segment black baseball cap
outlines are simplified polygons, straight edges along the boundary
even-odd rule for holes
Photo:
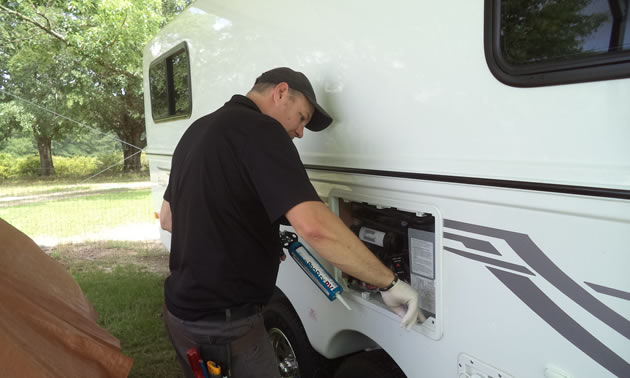
[[[323,130],[330,125],[333,119],[316,101],[316,97],[311,84],[308,79],[303,73],[295,71],[287,67],[279,67],[265,72],[258,77],[255,83],[269,83],[276,84],[286,82],[290,89],[296,90],[302,93],[313,106],[315,110],[310,121],[306,126],[309,130],[315,131],[319,131]]]

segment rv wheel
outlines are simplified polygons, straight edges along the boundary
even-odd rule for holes
[[[375,350],[374,351],[362,352],[349,357],[344,360],[336,371],[334,377],[335,378],[406,378],[406,376],[398,366],[384,350]]]
[[[278,362],[278,367],[282,378],[315,378],[330,377],[331,375],[328,369],[328,360],[315,351],[311,346],[300,320],[288,300],[281,294],[275,294],[270,303],[265,308],[263,313],[266,328],[272,342]]]

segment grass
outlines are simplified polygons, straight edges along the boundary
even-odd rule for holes
[[[41,178],[39,177],[4,180],[0,179],[0,197],[11,196],[22,196],[38,194],[45,194],[78,190],[91,189],[97,186],[97,184],[110,183],[124,183],[148,181],[149,179],[148,173],[144,172],[136,173],[114,174],[97,176],[87,181],[83,182],[84,178]]]
[[[80,286],[99,315],[98,323],[120,341],[122,353],[135,360],[129,378],[163,378],[182,377],[179,365],[176,360],[174,350],[167,337],[160,314],[163,301],[163,283],[168,271],[168,252],[159,241],[133,242],[107,241],[99,241],[57,245],[51,252],[50,256],[65,266]]]
[[[133,359],[134,363],[129,378],[169,378],[182,376],[180,368],[176,360],[174,350],[167,337],[160,314],[163,301],[163,282],[166,275],[147,271],[135,265],[116,266],[109,272],[96,265],[93,269],[84,264],[82,268],[78,270],[71,268],[74,277],[96,310],[99,314],[99,324],[120,340],[123,354]]]
[[[44,235],[48,236],[63,237],[98,231],[130,223],[144,223],[153,221],[152,215],[151,189],[142,190],[129,190],[104,194],[99,194],[42,202],[19,205],[4,208],[0,208],[0,217],[31,237]]]

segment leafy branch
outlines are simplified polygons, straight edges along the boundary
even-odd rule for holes
[[[41,13],[35,10],[35,13],[46,20],[47,26],[37,20],[22,13],[0,5],[0,10],[17,17],[28,23],[32,24],[46,33],[52,36],[56,39],[64,43],[66,47],[72,48],[82,57],[88,59],[92,59],[102,68],[112,74],[122,75],[131,79],[137,79],[141,78],[141,75],[124,70],[122,70],[108,63],[101,57],[95,57],[69,41],[66,37],[54,31],[49,19]],[[115,43],[123,28],[127,18],[127,14],[125,14],[125,18],[116,36],[104,48],[105,51]]]
[[[9,14],[11,14],[23,20],[36,26],[48,34],[61,41],[68,47],[69,43],[64,36],[56,32],[50,27],[50,23],[48,19],[40,13],[36,11],[36,13],[44,18],[47,22],[49,26],[48,27],[44,25],[36,20],[23,14],[19,12],[6,7],[0,4],[0,9]]]

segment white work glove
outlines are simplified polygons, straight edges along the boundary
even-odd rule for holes
[[[426,319],[418,307],[418,292],[407,283],[399,279],[393,287],[386,291],[382,291],[381,293],[384,303],[402,318],[401,326],[410,329],[417,321],[424,322]]]

